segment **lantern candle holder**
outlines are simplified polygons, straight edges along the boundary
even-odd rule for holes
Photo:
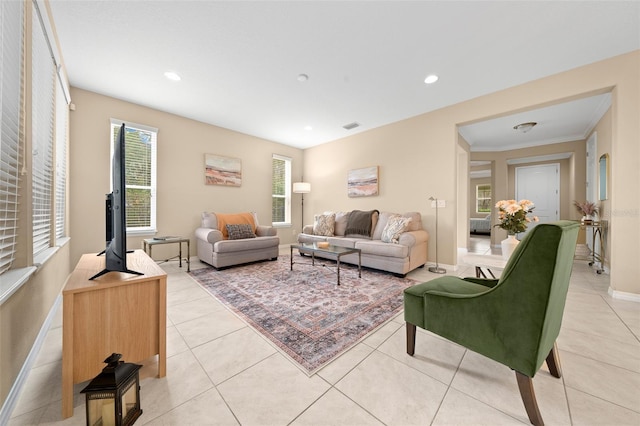
[[[100,374],[93,379],[81,392],[86,394],[86,418],[88,426],[100,425],[105,426],[121,426],[132,425],[142,413],[140,402],[139,369],[143,366],[120,361],[121,354],[114,353],[103,361],[108,364]]]

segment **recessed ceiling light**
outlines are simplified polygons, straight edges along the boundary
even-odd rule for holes
[[[306,126],[305,125],[304,130],[309,131],[313,130],[312,126],[308,126],[310,125]]]
[[[304,82],[308,80],[309,78],[309,76],[308,75],[303,73],[304,74],[300,74],[297,76],[297,80],[300,82]]]
[[[181,79],[180,75],[173,71],[168,71],[164,73],[164,76],[168,79],[174,81],[180,81]]]
[[[427,84],[431,84],[436,82],[439,78],[437,75],[433,74],[431,74],[426,77],[424,81]]]

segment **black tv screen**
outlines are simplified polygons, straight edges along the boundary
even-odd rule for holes
[[[105,258],[105,269],[90,278],[92,280],[100,276],[112,271],[122,272],[142,275],[142,273],[130,270],[127,267],[126,255],[127,255],[126,241],[126,209],[125,154],[125,143],[126,127],[124,122],[119,129],[114,145],[112,161],[112,193],[108,194],[105,202],[106,224],[106,234],[107,240],[104,252]]]

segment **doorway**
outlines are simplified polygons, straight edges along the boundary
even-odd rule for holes
[[[517,200],[526,199],[530,200],[534,203],[535,207],[533,215],[539,217],[539,222],[531,222],[524,233],[518,235],[521,237],[527,232],[535,227],[538,223],[547,223],[559,220],[560,186],[559,163],[553,163],[540,165],[515,167],[515,183],[516,189],[515,194]]]

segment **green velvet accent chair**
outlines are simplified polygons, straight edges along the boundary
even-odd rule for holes
[[[413,356],[415,349],[416,327],[427,330],[514,369],[521,396],[530,421],[535,425],[544,425],[536,402],[532,379],[545,360],[552,375],[559,378],[561,373],[555,341],[559,334],[574,257],[579,224],[572,221],[560,221],[549,224],[539,224],[526,235],[511,256],[504,269],[500,279],[464,278],[446,276],[407,288],[404,292],[404,313],[407,337],[407,353]]]

